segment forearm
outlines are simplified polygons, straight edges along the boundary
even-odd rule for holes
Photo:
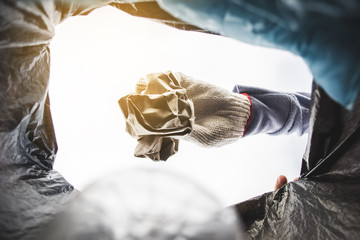
[[[310,114],[310,94],[306,93],[289,93],[277,92],[259,88],[236,85],[233,90],[233,92],[240,93],[247,93],[250,97],[252,108],[251,117],[247,126],[244,136],[255,135],[255,134],[264,133],[274,135],[297,133],[297,134],[302,135],[308,131]]]

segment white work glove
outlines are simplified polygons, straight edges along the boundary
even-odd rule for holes
[[[247,95],[234,93],[214,85],[194,79],[181,73],[174,73],[175,78],[179,81],[181,87],[185,88],[188,98],[193,102],[195,119],[193,129],[189,135],[184,136],[184,140],[190,140],[206,147],[213,146],[219,146],[233,142],[244,135],[244,132],[251,114],[251,104]]]
[[[205,147],[212,146],[220,146],[234,141],[243,136],[246,127],[251,114],[251,104],[247,95],[230,92],[215,85],[194,79],[184,74],[178,72],[176,73],[166,72],[167,75],[172,75],[179,82],[180,86],[186,89],[186,94],[191,101],[193,102],[194,108],[195,121],[193,125],[193,129],[190,134],[178,137],[195,142]],[[136,92],[139,93],[147,87],[146,79],[142,78],[138,82],[136,86]]]

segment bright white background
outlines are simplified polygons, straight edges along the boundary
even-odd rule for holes
[[[283,136],[273,137],[260,135],[241,139],[235,143],[221,148],[206,149],[185,141],[180,142],[179,152],[165,163],[132,157],[137,142],[125,132],[125,122],[117,102],[119,98],[133,91],[136,80],[148,73],[170,70],[177,71],[231,90],[235,84],[259,86],[280,91],[310,91],[312,77],[302,60],[290,53],[251,46],[223,37],[177,30],[149,20],[130,16],[112,7],[106,7],[94,11],[90,15],[70,18],[56,28],[56,35],[51,44],[51,70],[50,93],[51,107],[59,149],[55,163],[55,169],[62,173],[67,180],[80,190],[93,181],[114,172],[136,166],[167,169],[179,172],[195,180],[217,195],[225,206],[239,202],[272,190],[278,175],[283,174],[290,179],[298,176],[307,136]]]

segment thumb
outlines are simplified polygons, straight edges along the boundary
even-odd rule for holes
[[[274,190],[278,190],[279,189],[287,183],[287,179],[286,176],[282,175],[280,175],[277,179],[275,185]]]

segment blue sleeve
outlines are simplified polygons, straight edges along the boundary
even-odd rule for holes
[[[232,91],[236,93],[244,93],[250,96],[252,111],[244,137],[245,136],[253,135],[263,133],[274,135],[296,133],[300,135],[308,132],[310,113],[310,94],[306,93],[286,93],[271,91],[266,89],[244,86],[236,85]]]

